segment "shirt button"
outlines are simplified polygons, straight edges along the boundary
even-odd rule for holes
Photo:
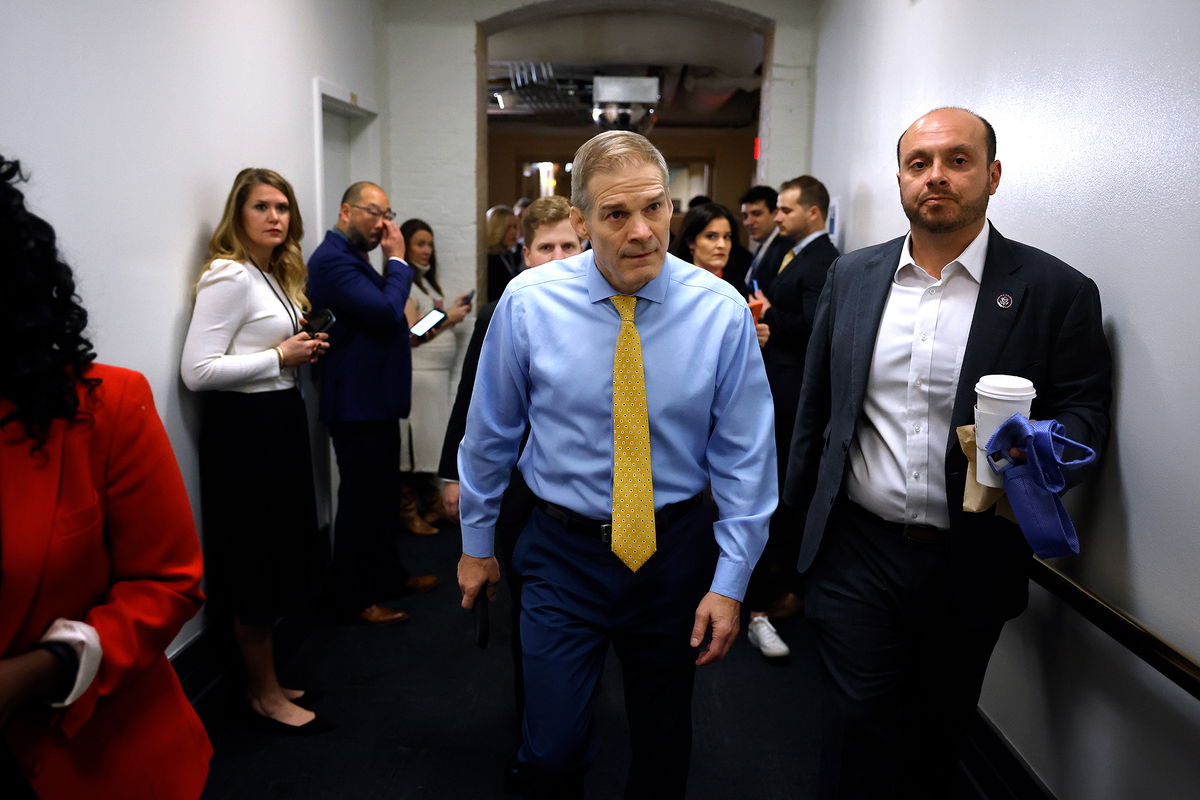
[[[914,431],[918,433],[920,433],[921,429],[921,427],[918,423],[918,425],[914,425]]]
[[[928,291],[929,295],[933,295],[937,293],[937,289],[935,288],[930,288]]]
[[[914,471],[911,476],[915,479],[919,479],[920,476],[919,473]]]
[[[918,387],[922,386],[922,380],[918,377],[915,381],[915,385]]]
[[[909,516],[914,520],[918,519],[918,513],[914,512]]]
[[[928,335],[924,333],[922,333],[920,337],[920,342],[924,342],[928,339]]]

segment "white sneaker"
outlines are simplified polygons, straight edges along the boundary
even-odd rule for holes
[[[747,634],[750,643],[760,650],[763,656],[769,658],[780,658],[790,655],[790,648],[779,636],[776,630],[766,616],[751,617]]]

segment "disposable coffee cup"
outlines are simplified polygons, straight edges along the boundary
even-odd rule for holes
[[[1034,385],[1027,379],[1017,376],[996,374],[983,376],[976,384],[977,402],[975,409],[977,454],[976,477],[981,485],[1000,488],[1004,485],[1002,476],[993,472],[987,461],[987,444],[997,429],[1014,414],[1019,413],[1027,417],[1030,413],[1032,401],[1036,396]]]

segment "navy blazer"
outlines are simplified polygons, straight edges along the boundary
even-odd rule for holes
[[[397,420],[409,414],[411,395],[411,350],[405,308],[413,278],[413,270],[401,259],[388,259],[385,278],[339,232],[332,229],[308,261],[308,296],[314,308],[330,308],[337,319],[330,329],[330,348],[318,366],[321,420],[331,422]]]
[[[796,241],[779,233],[770,244],[767,250],[749,277],[757,281],[760,289],[769,296],[769,289],[778,273],[783,257],[795,246]],[[753,285],[747,287],[753,292]]]
[[[1032,247],[1005,239],[992,227],[978,299],[961,368],[944,461],[957,595],[961,611],[968,616],[990,612],[1006,619],[1021,613],[1027,601],[1027,570],[1031,551],[1016,526],[990,512],[975,514],[961,510],[968,462],[958,443],[955,428],[974,422],[975,384],[983,374],[1010,374],[1030,378],[1037,390],[1030,417],[1060,421],[1068,437],[1102,451],[1110,429],[1111,357],[1103,331],[1099,292],[1093,281],[1058,259]],[[807,512],[798,567],[805,572],[817,556],[831,510],[840,495],[856,425],[861,414],[876,336],[904,237],[842,256],[832,264],[818,307],[808,350],[785,487],[786,502]]]
[[[825,233],[806,245],[790,264],[771,281],[765,292],[772,305],[765,313],[762,320],[770,329],[770,336],[763,350],[764,362],[779,420],[781,412],[790,418],[798,404],[805,356],[815,317],[816,307],[830,266],[840,253]],[[791,431],[780,431],[790,442]]]

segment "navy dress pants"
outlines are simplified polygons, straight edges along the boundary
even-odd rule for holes
[[[831,516],[818,558],[806,576],[805,613],[812,623],[825,681],[822,704],[821,798],[884,800],[895,798],[930,800],[951,797],[960,746],[976,708],[987,664],[1005,620],[981,614],[970,620],[954,604],[952,564],[945,544],[923,544],[909,540],[843,499]]]
[[[398,595],[406,577],[397,552],[397,539],[402,529],[399,513],[400,443],[398,420],[328,423],[340,477],[334,547],[335,599],[338,609],[345,613],[357,612]]]
[[[566,528],[537,508],[518,541],[512,561],[524,580],[520,624],[526,690],[523,741],[519,756],[527,774],[527,796],[535,798],[582,798],[583,775],[601,747],[594,733],[592,706],[610,642],[621,660],[632,757],[625,798],[684,798],[691,747],[691,698],[697,650],[689,645],[695,610],[711,583],[717,557],[710,506],[698,502],[672,522],[659,525],[656,535],[657,552],[634,574],[599,537]]]

